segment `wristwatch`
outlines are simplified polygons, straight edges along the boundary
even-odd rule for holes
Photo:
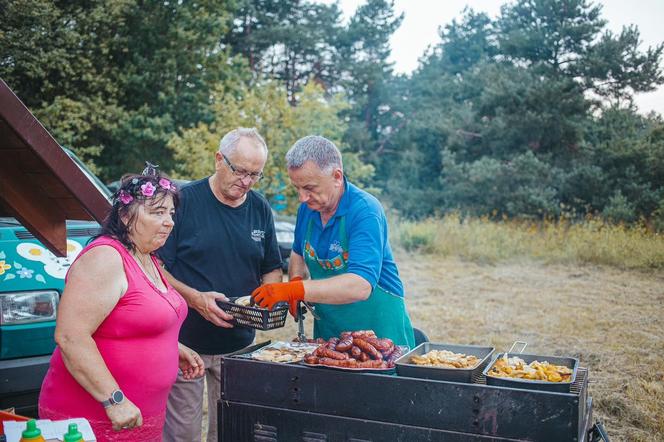
[[[105,409],[113,405],[119,404],[123,402],[125,400],[125,396],[121,390],[116,390],[111,393],[111,395],[107,400],[101,401],[101,403]]]

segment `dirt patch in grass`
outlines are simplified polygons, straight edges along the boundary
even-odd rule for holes
[[[432,342],[486,345],[494,345],[500,352],[508,348],[514,340],[528,341],[528,352],[543,354],[579,357],[582,365],[590,369],[590,392],[594,399],[595,419],[602,419],[613,441],[664,441],[664,306],[664,272],[643,272],[596,266],[548,265],[530,261],[500,263],[493,265],[478,264],[457,259],[397,252],[397,260],[406,289],[408,308],[414,325],[424,330]],[[291,340],[296,334],[297,326],[289,319],[285,328],[258,334],[257,340]],[[306,320],[306,331],[311,337],[311,318]]]

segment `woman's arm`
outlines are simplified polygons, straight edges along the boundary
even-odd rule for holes
[[[90,250],[78,259],[70,270],[65,288],[58,309],[55,337],[67,369],[80,385],[99,402],[106,401],[119,386],[108,369],[92,337],[94,332],[113,309],[128,287],[121,257],[117,251],[109,246],[99,246]],[[121,404],[110,406],[105,410],[116,428],[137,426],[142,423],[140,412],[128,398]]]

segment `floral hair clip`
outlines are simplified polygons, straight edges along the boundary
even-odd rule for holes
[[[170,190],[175,191],[176,189],[175,185],[169,180],[165,178],[161,178],[158,183],[160,187],[164,189],[165,190]]]
[[[124,190],[120,190],[119,195],[119,200],[125,205],[131,204],[130,203],[134,200],[133,196]]]
[[[142,195],[146,197],[151,197],[154,195],[156,188],[152,183],[148,181],[141,185],[140,187]]]
[[[128,185],[125,186],[125,189],[120,190],[117,195],[117,200],[123,204],[128,205],[137,198],[149,198],[154,196],[159,189],[172,192],[176,192],[176,187],[171,180],[159,176],[158,166],[146,161],[146,166],[141,175],[133,177]]]

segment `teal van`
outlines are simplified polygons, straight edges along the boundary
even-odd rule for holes
[[[55,347],[54,336],[55,322],[60,295],[63,291],[65,275],[72,262],[93,236],[99,233],[100,225],[92,221],[67,221],[67,257],[57,257],[38,240],[17,219],[0,217],[0,409],[15,407],[18,414],[37,416],[37,401],[43,378],[48,368],[50,357]],[[106,196],[110,198],[110,192],[71,152],[67,152],[83,171]]]

